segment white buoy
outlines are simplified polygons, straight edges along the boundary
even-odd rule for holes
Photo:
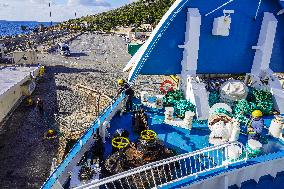
[[[253,139],[249,139],[251,140],[248,140],[248,145],[251,150],[256,151],[257,151],[261,150],[262,146],[262,144],[258,141]]]
[[[274,137],[277,138],[283,139],[283,135],[282,134],[284,127],[284,118],[283,116],[279,116],[277,115],[271,122],[269,129],[269,134]]]
[[[227,149],[228,153],[227,151],[228,159],[232,160],[236,160],[241,156],[242,152],[242,151],[241,147],[240,147],[236,145],[232,145],[234,146],[229,146]]]
[[[173,120],[174,108],[172,107],[165,107],[165,111],[164,116],[165,114],[165,120]]]
[[[105,141],[106,143],[105,138],[110,136],[110,134],[109,134],[107,129],[110,128],[110,123],[108,121],[104,121],[103,123],[99,128],[99,134],[102,138],[102,142],[105,143]]]
[[[184,119],[183,122],[184,120],[184,124],[190,131],[192,128],[192,122],[193,118],[195,115],[195,113],[191,111],[187,111],[186,110]]]
[[[232,130],[230,139],[228,140],[232,142],[234,141],[237,141],[239,139],[240,131],[240,122],[237,120],[233,118],[231,124],[231,130]]]

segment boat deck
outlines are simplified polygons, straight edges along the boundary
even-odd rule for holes
[[[195,120],[191,130],[169,125],[164,123],[164,110],[158,110],[144,107],[145,111],[148,116],[148,121],[150,129],[155,131],[159,139],[164,142],[165,146],[175,151],[178,155],[202,149],[211,146],[208,141],[210,133],[207,123],[199,123]],[[282,157],[284,152],[284,141],[276,139],[267,135],[269,126],[273,116],[264,117],[266,128],[264,131],[262,143],[263,143],[263,153],[261,156],[244,161],[240,159],[239,163],[230,165],[228,170],[223,164],[224,162],[224,154],[215,150],[216,153],[211,153],[212,158],[216,160],[215,164],[211,159],[204,159],[204,164],[200,164],[193,156],[189,158],[182,164],[179,166],[186,167],[184,164],[194,164],[194,167],[191,167],[191,173],[193,174],[211,165],[221,167],[217,169],[211,169],[200,175],[207,174],[220,174],[233,169],[263,162],[273,158]],[[118,128],[119,129],[126,129],[129,133],[129,140],[134,143],[138,140],[139,136],[134,130],[132,123],[132,112],[125,113],[121,116],[119,112],[110,120],[110,127],[108,131],[111,137],[106,139],[106,143],[104,145],[104,159],[107,159],[111,155],[112,151],[111,139]],[[64,169],[81,149],[83,144],[87,142],[87,140],[93,136],[94,129],[98,128],[101,122],[102,123],[118,104],[122,100],[123,96],[112,105],[104,113],[81,138],[74,146],[71,151],[67,156],[67,157],[57,168],[53,174],[61,174]],[[245,145],[246,145],[248,138],[246,134],[246,127],[242,125],[241,130],[242,130],[238,141]],[[186,182],[186,183],[198,181],[194,177],[190,177],[181,182],[174,182],[173,186],[169,184],[169,188],[176,188],[176,186]],[[45,186],[50,186],[54,183],[56,178],[55,176],[51,176]],[[70,177],[63,187],[67,189],[70,185]],[[139,100],[135,99],[135,106],[141,106]],[[104,175],[99,179],[110,176],[108,174]],[[84,154],[86,155],[93,147]],[[201,179],[205,177],[197,177]]]
[[[157,137],[164,142],[165,146],[174,150],[177,154],[181,154],[198,150],[212,145],[208,142],[210,131],[206,123],[199,123],[196,121],[194,121],[192,130],[190,130],[179,127],[169,125],[164,122],[164,110],[159,110],[146,107],[142,106],[145,110],[148,117],[149,128],[157,133]],[[132,142],[136,142],[140,136],[134,130],[132,126],[132,113],[125,113],[121,116],[118,114],[114,116],[110,123],[111,126],[109,130],[110,136],[114,136],[113,135],[117,129],[126,129],[129,133],[129,140]],[[263,153],[265,154],[274,153],[280,151],[284,151],[284,141],[273,138],[268,135],[268,128],[273,117],[274,116],[265,116],[264,119],[266,128],[263,132]],[[246,133],[246,128],[243,124],[241,127],[241,133],[238,141],[245,145],[247,143],[248,137],[245,133]],[[105,149],[104,156],[105,158],[111,154],[111,138],[106,138]],[[136,105],[141,106],[138,100],[136,100]]]

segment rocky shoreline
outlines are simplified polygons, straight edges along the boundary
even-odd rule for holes
[[[0,44],[2,44],[5,48],[5,53],[8,54],[13,52],[14,51],[36,50],[40,51],[45,50],[47,51],[49,49],[56,44],[61,41],[66,41],[74,38],[82,32],[76,32],[68,30],[53,30],[52,29],[48,30],[39,32],[35,32],[28,34],[22,34],[14,36],[4,36],[0,37]]]

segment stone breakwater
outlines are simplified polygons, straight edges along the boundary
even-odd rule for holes
[[[55,30],[53,31],[50,30],[46,31],[28,34],[23,34],[15,36],[10,36],[0,37],[0,44],[4,45],[6,53],[10,53],[14,51],[24,51],[30,49],[36,50],[39,46],[40,49],[37,50],[47,50],[54,45],[61,41],[64,41],[75,37],[80,33],[74,33],[67,30]]]

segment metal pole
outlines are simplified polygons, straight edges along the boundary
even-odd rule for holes
[[[259,1],[256,13],[254,18],[256,21],[256,18],[258,14],[259,10],[262,0],[259,0]]]
[[[50,26],[52,26],[52,21],[51,16],[52,18],[51,6],[51,2],[49,2],[49,6],[50,14],[49,12],[50,22]]]
[[[51,26],[53,25],[52,18],[51,5],[51,1],[49,2],[49,6],[50,14],[49,12],[50,20],[50,27],[53,27]],[[52,44],[54,44],[54,38],[53,33],[53,29],[51,28],[52,30],[51,29],[52,40]]]

